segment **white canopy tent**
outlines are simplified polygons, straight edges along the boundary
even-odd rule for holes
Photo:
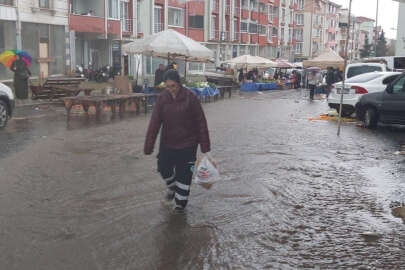
[[[164,31],[154,34],[143,39],[136,40],[130,43],[123,45],[123,51],[128,54],[141,54],[147,56],[159,57],[169,59],[182,60],[190,62],[213,62],[213,52],[199,43],[191,39],[172,29],[169,29]]]
[[[329,67],[339,68],[344,66],[344,59],[331,49],[327,49],[327,50],[323,52],[323,53],[311,60],[305,60],[303,63],[304,68],[314,67],[318,67],[322,69],[325,69]]]
[[[222,62],[225,64],[233,65],[237,68],[268,68],[273,67],[277,64],[276,63],[266,58],[261,57],[257,56],[245,55],[244,55]]]

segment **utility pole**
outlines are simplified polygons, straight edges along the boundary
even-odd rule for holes
[[[21,29],[21,24],[20,7],[20,0],[16,0],[15,2],[16,8],[16,15],[17,19],[16,24],[16,46],[18,50],[22,50],[22,46]]]
[[[341,126],[342,119],[343,99],[343,95],[345,87],[345,77],[347,64],[348,52],[349,35],[350,31],[351,17],[351,12],[352,0],[350,0],[349,7],[348,25],[347,30],[348,32],[346,36],[345,52],[344,65],[343,77],[341,93],[340,99],[339,112],[339,116],[338,127],[337,136],[340,136]]]
[[[377,0],[376,15],[376,19],[375,34],[375,38],[374,36],[375,40],[374,48],[375,58],[377,55],[377,48],[378,32],[378,18],[379,4],[379,0]]]
[[[312,42],[313,28],[313,21],[314,5],[314,0],[311,0],[311,17],[310,38],[310,50],[309,55],[311,59],[312,57],[312,44],[313,40]]]

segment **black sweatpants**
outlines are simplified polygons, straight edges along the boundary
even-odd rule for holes
[[[167,186],[170,190],[175,192],[175,200],[176,206],[184,207],[187,205],[193,173],[192,170],[195,164],[196,160],[197,146],[183,149],[170,149],[166,147],[161,145],[160,150],[158,156],[158,170],[165,182]]]
[[[314,100],[314,96],[316,85],[309,84],[310,94],[310,100]]]

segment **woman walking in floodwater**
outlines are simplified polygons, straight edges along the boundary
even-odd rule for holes
[[[182,86],[180,80],[180,76],[176,70],[170,70],[165,73],[164,79],[166,88],[158,97],[152,115],[146,137],[144,148],[144,153],[148,155],[152,154],[155,142],[160,129],[162,127],[158,157],[158,169],[168,188],[166,198],[169,202],[175,199],[175,210],[182,211],[187,205],[193,173],[193,169],[196,159],[197,148],[199,144],[202,153],[206,153],[210,151],[210,144],[209,133],[205,116],[199,100],[192,92]]]
[[[21,58],[18,54],[16,59],[10,68],[14,73],[14,87],[16,98],[21,99],[27,99],[28,97],[28,80],[31,74],[31,73],[26,64]]]

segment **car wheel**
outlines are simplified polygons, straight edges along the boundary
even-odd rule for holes
[[[4,101],[0,100],[0,129],[5,128],[6,124],[7,126],[8,116],[8,110],[7,105]]]
[[[376,110],[373,108],[367,108],[364,115],[364,123],[366,128],[375,128],[377,125],[377,120],[378,122]]]

